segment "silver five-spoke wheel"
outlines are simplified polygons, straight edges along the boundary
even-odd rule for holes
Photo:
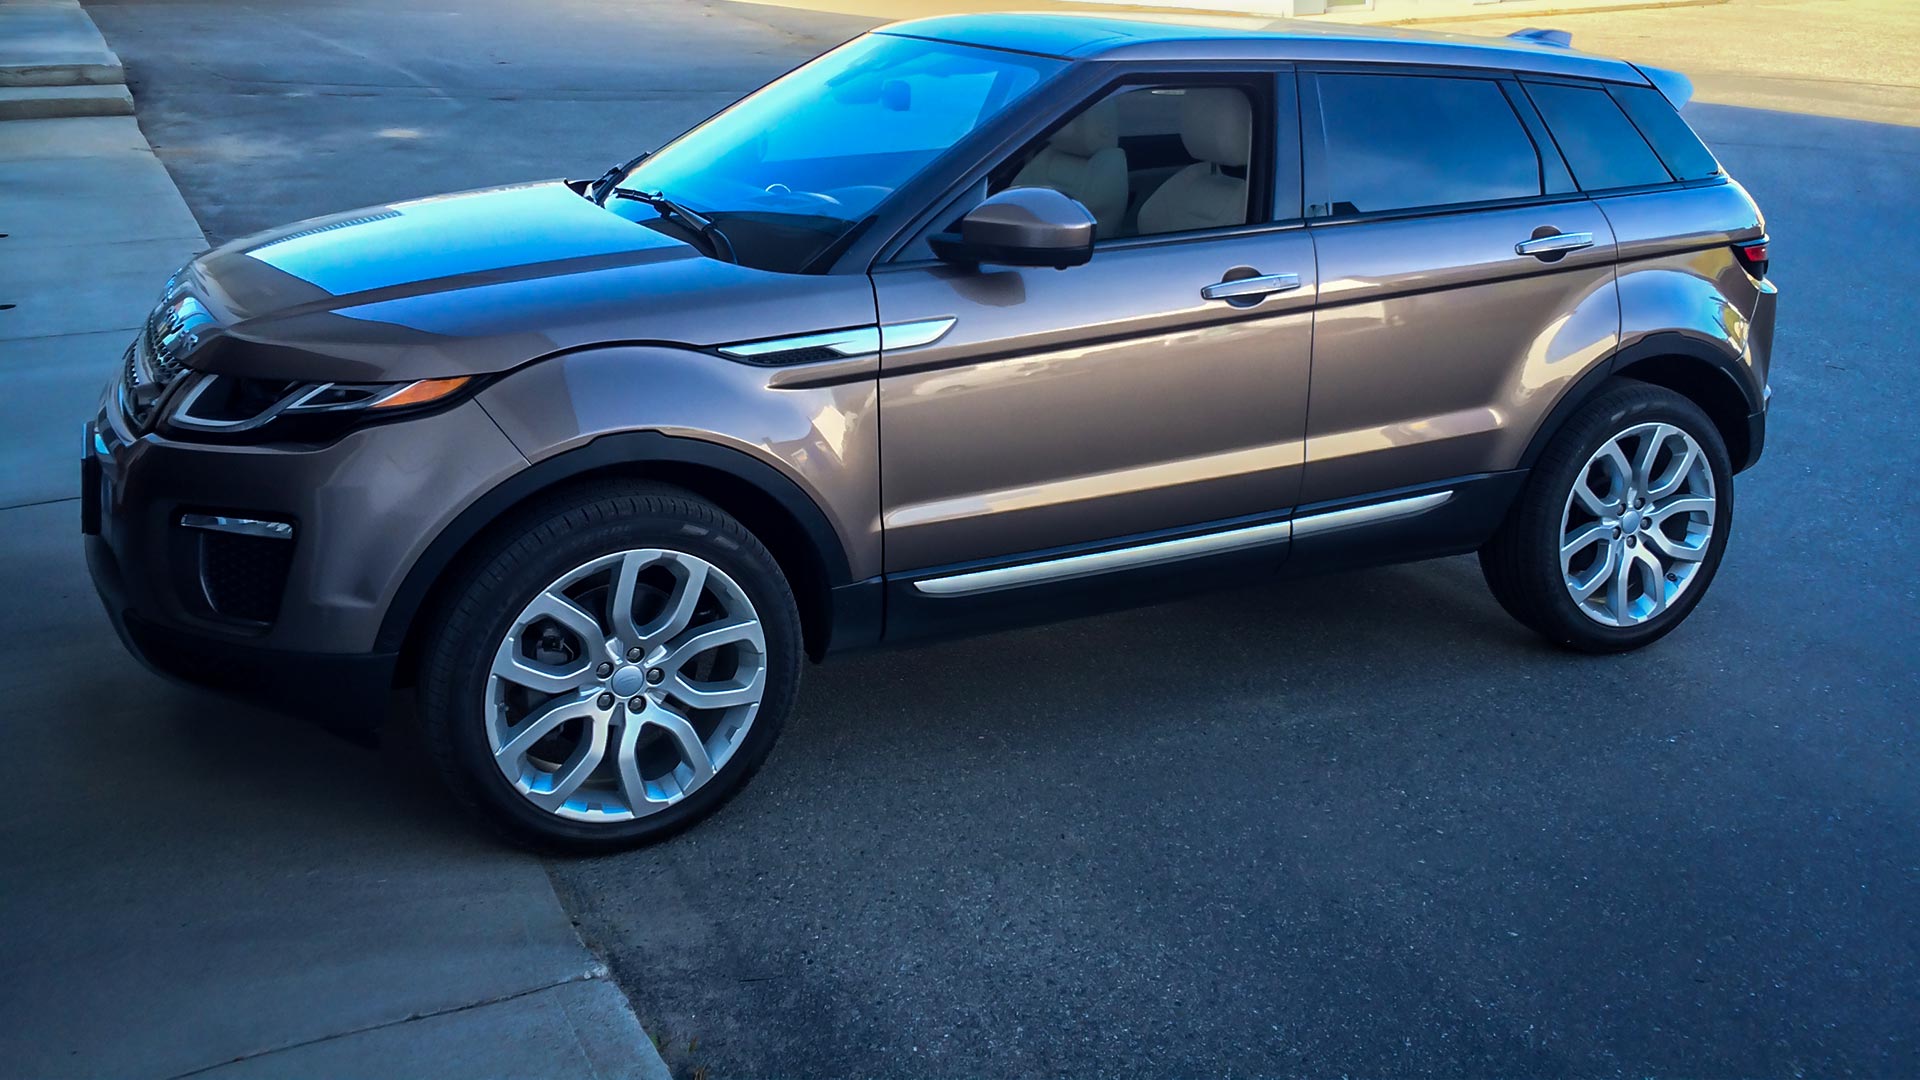
[[[1603,443],[1576,477],[1561,517],[1560,564],[1566,589],[1583,615],[1607,627],[1631,627],[1660,616],[1695,581],[1714,534],[1716,505],[1713,470],[1700,444],[1681,427],[1652,421],[1630,427]]]
[[[745,591],[720,568],[692,554],[650,547],[595,558],[556,579],[524,606],[498,644],[485,687],[485,728],[496,766],[519,793],[536,806],[559,817],[592,822],[628,821],[671,807],[707,783],[725,766],[747,735],[767,690],[767,646],[759,617]]]

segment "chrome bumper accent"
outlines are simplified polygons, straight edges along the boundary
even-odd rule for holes
[[[179,525],[191,528],[273,539],[291,540],[293,536],[293,526],[286,522],[219,515],[193,514],[182,514]]]

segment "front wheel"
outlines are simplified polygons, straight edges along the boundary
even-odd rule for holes
[[[544,847],[585,851],[617,849],[657,840],[711,812],[739,788],[766,757],[796,693],[801,642],[793,596],[772,555],[738,522],[710,504],[675,489],[632,484],[572,492],[515,519],[467,569],[423,657],[421,695],[426,741],[456,797],[516,839]]]
[[[1560,645],[1589,652],[1617,652],[1642,647],[1672,631],[1699,603],[1718,569],[1732,524],[1731,465],[1723,439],[1708,417],[1688,399],[1661,387],[1623,380],[1603,390],[1553,437],[1504,524],[1479,554],[1483,572],[1496,598],[1513,617]]]

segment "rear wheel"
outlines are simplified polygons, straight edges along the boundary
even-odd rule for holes
[[[793,597],[772,556],[742,525],[711,504],[674,489],[632,484],[570,493],[514,520],[470,568],[424,656],[422,702],[428,743],[457,797],[518,840],[548,847],[601,851],[657,840],[713,811],[744,783],[768,753],[797,690],[800,635]]]
[[[1550,442],[1499,533],[1481,550],[1481,566],[1494,595],[1513,616],[1560,645],[1592,652],[1616,652],[1645,646],[1674,629],[1701,599],[1718,568],[1732,523],[1731,467],[1724,443],[1711,421],[1689,400],[1663,388],[1623,380],[1599,393]]]

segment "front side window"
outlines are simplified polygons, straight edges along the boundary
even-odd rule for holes
[[[1365,74],[1320,74],[1315,77],[1320,143],[1316,192],[1310,195],[1309,217],[1364,214],[1532,197],[1543,193],[1539,153],[1500,85],[1491,79]]]
[[[990,191],[1019,186],[1048,186],[1085,204],[1096,218],[1099,240],[1237,227],[1259,219],[1249,197],[1255,126],[1253,97],[1239,86],[1140,86],[1103,97],[1012,158],[992,176]]]
[[[684,135],[637,166],[620,182],[627,188],[658,192],[710,218],[725,234],[743,264],[784,272],[811,270],[885,200],[967,136],[1023,98],[1066,65],[1059,60],[876,33],[858,38],[783,77]],[[650,226],[673,228],[643,203],[609,199],[608,208]]]
[[[1525,87],[1580,187],[1587,191],[1670,182],[1670,176],[1642,135],[1603,88],[1529,82]]]
[[[1095,216],[1097,241],[1174,234],[1261,223],[1270,216],[1260,196],[1270,143],[1260,137],[1265,98],[1253,85],[1217,83],[1204,85],[1135,85],[1104,93],[1003,161],[944,211],[895,260],[911,262],[933,257],[926,236],[956,228],[960,218],[990,194],[1016,187],[1047,187],[1082,203]]]

